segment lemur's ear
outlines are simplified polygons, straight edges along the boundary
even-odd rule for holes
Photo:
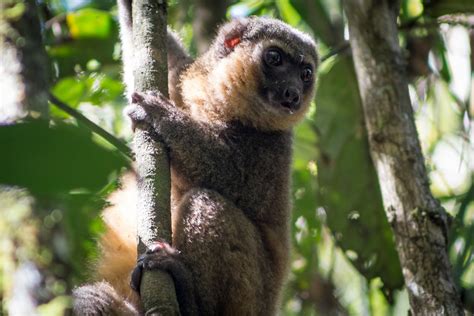
[[[226,39],[225,38],[224,44],[227,49],[231,49],[231,50],[240,43],[241,39],[239,36],[238,36],[230,38]]]
[[[237,46],[242,42],[244,34],[247,29],[248,25],[248,19],[235,19],[225,25],[221,27],[220,31],[218,35],[218,42],[221,47],[219,49],[220,53],[224,56],[232,52],[235,48]]]

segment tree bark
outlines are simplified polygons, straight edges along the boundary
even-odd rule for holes
[[[156,142],[151,135],[151,131],[137,129],[134,138],[134,146],[138,178],[138,202],[137,209],[138,255],[143,254],[152,243],[161,240],[171,243],[170,194],[170,178],[169,161],[163,144]],[[163,0],[135,0],[132,5],[133,19],[134,85],[134,90],[144,92],[151,90],[160,90],[163,94],[168,95],[167,70],[166,21],[166,11],[167,3]],[[142,301],[146,314],[178,315],[179,311],[173,281],[169,274],[162,271],[144,271],[140,289]]]
[[[369,138],[371,153],[377,171],[383,198],[386,214],[393,230],[411,306],[411,310],[414,315],[463,315],[463,309],[452,277],[447,251],[448,216],[437,200],[432,196],[414,121],[405,74],[405,66],[398,41],[397,26],[396,21],[399,9],[397,1],[381,0],[346,0],[343,5],[348,20],[350,39]]]
[[[332,23],[326,10],[320,1],[308,0],[291,0],[292,5],[296,8],[303,18],[315,33],[324,43],[332,48],[336,48],[345,43],[343,35],[343,25],[338,23]]]
[[[42,41],[42,37],[37,5],[34,0],[0,1],[0,89],[1,93],[0,110],[0,125],[11,124],[26,117],[47,119],[48,115],[48,67],[49,63]],[[32,315],[37,313],[36,309],[40,298],[38,294],[43,278],[34,259],[29,251],[25,252],[25,247],[37,247],[30,244],[38,242],[39,234],[35,233],[27,239],[30,243],[26,245],[20,233],[9,235],[7,230],[6,236],[9,243],[22,250],[22,256],[18,256],[17,251],[8,251],[9,246],[5,250],[4,259],[11,264],[5,272],[9,273],[11,280],[7,280],[3,285],[12,284],[13,289],[6,288],[5,302],[9,302],[5,308],[11,316],[24,315]],[[39,231],[38,223],[34,218],[33,209],[38,207],[33,199],[20,188],[1,186],[0,191],[2,204],[0,208],[0,212],[9,219],[8,212],[22,211],[16,214],[22,222],[29,222],[34,228],[34,233]],[[33,251],[38,249],[27,249]]]
[[[193,20],[193,29],[197,50],[200,55],[207,51],[212,40],[216,34],[216,27],[224,22],[227,9],[231,1],[229,0],[198,0],[194,1],[195,9]]]
[[[2,93],[2,100],[0,104],[0,123],[5,124],[12,123],[19,119],[29,116],[35,118],[48,116],[48,65],[46,53],[42,41],[42,37],[36,2],[32,0],[0,1],[0,54],[1,58],[0,69],[0,85]]]

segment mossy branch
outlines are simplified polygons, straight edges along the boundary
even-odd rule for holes
[[[138,255],[143,254],[152,243],[158,240],[163,240],[171,243],[170,194],[170,178],[169,161],[164,145],[156,142],[151,135],[151,131],[144,129],[136,129],[134,143],[138,180],[138,203],[137,207]],[[133,70],[135,91],[144,92],[151,90],[160,90],[163,94],[168,95],[167,66],[166,28],[167,16],[166,12],[167,4],[165,0],[135,0],[132,5],[134,69]],[[170,275],[162,271],[144,271],[140,289],[142,301],[146,314],[173,315],[180,314],[175,292],[174,284]]]
[[[437,200],[432,195],[415,124],[405,71],[406,66],[400,46],[397,27],[397,19],[399,8],[397,1],[383,0],[348,0],[343,2],[349,26],[350,41],[362,100],[371,153],[377,172],[387,217],[392,227],[410,301],[412,315],[464,315],[459,295],[452,277],[447,248],[448,216]]]

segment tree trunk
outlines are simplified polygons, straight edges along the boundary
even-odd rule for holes
[[[193,20],[193,29],[196,46],[199,54],[203,54],[208,49],[210,44],[216,33],[216,27],[224,22],[227,9],[231,1],[229,0],[194,0],[195,10]]]
[[[410,300],[411,310],[414,315],[463,315],[463,309],[452,277],[447,251],[448,216],[437,200],[432,196],[414,121],[405,74],[405,67],[398,41],[397,26],[396,21],[399,9],[397,1],[381,0],[346,0],[344,6],[349,25],[350,40],[363,104],[372,158],[376,167],[382,193],[386,214],[394,232],[397,247]]]
[[[327,45],[334,49],[339,47],[345,43],[343,35],[343,23],[332,22],[321,1],[307,0],[291,0],[292,5],[294,6],[318,37],[320,39]]]
[[[48,118],[48,59],[43,45],[37,6],[35,0],[17,0],[13,1],[0,1],[0,84],[1,98],[0,105],[0,125],[11,124],[26,117],[35,118]],[[38,234],[29,237],[27,246],[21,233],[8,235],[8,228],[5,237],[10,240],[4,244],[10,243],[16,247],[13,251],[8,251],[9,247],[5,247],[4,259],[11,264],[3,271],[8,273],[8,277],[3,280],[5,284],[12,284],[13,288],[9,291],[5,288],[8,313],[13,316],[22,315],[32,315],[37,313],[36,309],[39,299],[39,290],[43,278],[34,259],[24,248],[38,241]],[[8,223],[8,212],[12,213],[17,211],[22,221],[31,223],[36,228],[32,231],[38,232],[38,223],[34,220],[33,207],[37,208],[32,198],[20,188],[1,186],[0,191],[2,204],[0,210],[4,217],[6,213]],[[18,256],[17,249],[22,249],[22,255]]]
[[[150,131],[137,129],[135,134],[134,141],[138,179],[138,203],[137,207],[138,255],[143,254],[152,243],[158,240],[171,241],[170,196],[170,174],[168,157],[163,145],[152,138]],[[133,18],[134,86],[135,91],[145,92],[149,90],[160,90],[163,94],[168,95],[167,70],[166,22],[166,1],[160,0],[136,0],[132,4]],[[176,298],[174,285],[171,277],[163,271],[144,271],[140,289],[143,306],[147,315],[157,313],[161,315],[179,315],[179,309]]]
[[[2,93],[2,100],[0,104],[0,123],[5,124],[12,123],[19,119],[29,116],[36,118],[41,117],[46,118],[48,114],[48,66],[46,53],[43,44],[36,2],[32,0],[17,0],[13,1],[0,1],[0,54],[1,58],[0,69],[0,85]]]

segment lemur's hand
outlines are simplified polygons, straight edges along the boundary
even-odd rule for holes
[[[153,126],[155,130],[159,131],[160,121],[173,115],[176,110],[176,108],[169,99],[159,92],[150,92],[144,93],[134,92],[131,97],[132,101],[132,104],[126,107],[124,111],[132,120],[132,128],[134,131],[137,126],[148,125],[146,124]]]

